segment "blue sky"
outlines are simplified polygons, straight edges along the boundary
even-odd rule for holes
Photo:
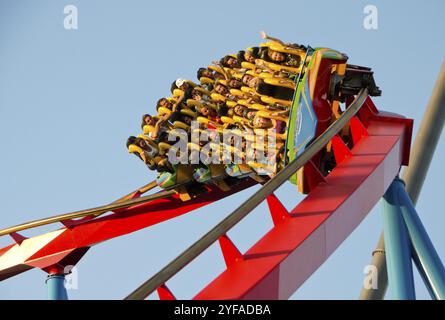
[[[444,56],[445,3],[439,0],[433,1],[280,1],[278,5],[271,1],[133,1],[78,0],[62,1],[0,0],[0,141],[2,148],[0,160],[0,228],[43,217],[107,203],[153,179],[154,175],[125,150],[125,141],[129,135],[138,134],[141,114],[153,112],[156,99],[168,94],[171,82],[178,77],[194,79],[198,68],[225,54],[259,43],[259,31],[263,30],[287,41],[333,48],[348,54],[351,63],[372,67],[383,96],[374,100],[378,108],[414,118],[416,132]],[[78,264],[78,289],[68,291],[71,299],[120,299],[190,245],[257,189],[253,188],[224,201],[154,227],[97,245]],[[380,206],[376,205],[365,220],[319,270],[293,295],[293,299],[356,299],[364,276],[363,269],[368,264],[382,226]],[[445,142],[441,139],[417,206],[423,222],[441,257],[445,259],[444,216],[439,210],[444,174],[440,164],[445,162]],[[224,269],[224,263],[216,245],[212,247],[168,283],[178,298],[189,298]],[[46,297],[45,274],[38,269],[0,283],[0,299],[42,299]],[[263,204],[229,233],[243,252],[273,225]],[[77,30],[65,30],[63,7],[69,4],[77,5],[79,17]],[[378,30],[363,29],[364,8],[369,3],[378,8]],[[280,187],[278,194],[289,209],[302,199],[291,184]],[[417,298],[430,298],[416,272]],[[55,229],[51,226],[24,233],[29,236]],[[3,236],[0,240],[1,248],[12,241]]]

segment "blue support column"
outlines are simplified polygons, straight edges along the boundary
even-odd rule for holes
[[[52,274],[49,274],[46,280],[48,300],[68,300],[67,290],[66,290],[64,282],[65,282],[65,275],[63,274],[56,273]]]
[[[415,294],[411,256],[411,249],[407,229],[403,220],[402,213],[400,208],[402,204],[400,200],[398,184],[403,182],[396,178],[389,187],[382,199],[383,209],[384,234],[389,286],[394,300],[415,300]]]
[[[445,299],[445,269],[416,211],[411,200],[405,190],[403,182],[399,180],[397,183],[398,196],[401,202],[401,212],[411,240],[414,261],[418,270],[429,290],[432,298],[441,300]]]

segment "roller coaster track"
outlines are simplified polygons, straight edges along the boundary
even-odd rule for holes
[[[340,117],[325,132],[312,142],[302,154],[288,165],[244,203],[197,242],[127,297],[129,299],[143,299],[157,289],[161,299],[174,299],[165,283],[213,243],[219,240],[227,269],[195,296],[196,299],[286,299],[315,271],[356,227],[381,197],[402,166],[407,164],[411,139],[412,121],[399,116],[378,111],[367,94],[367,90],[363,89]],[[224,193],[215,186],[209,185],[206,192],[183,203],[174,191],[165,191],[139,198],[141,191],[136,191],[109,205],[35,221],[0,231],[0,235],[10,234],[16,243],[0,249],[0,281],[34,267],[48,270],[76,264],[91,246],[97,243],[135,231],[191,211],[254,185],[255,181],[241,180]],[[225,233],[266,198],[268,203],[275,226],[250,249],[242,255]],[[310,187],[310,193],[289,213],[272,193],[300,168],[304,168],[305,179]],[[310,160],[329,142],[331,142],[337,165],[327,177],[323,177]],[[18,231],[54,222],[62,222],[66,227],[30,239],[17,235]],[[349,124],[354,146],[350,149],[336,133]],[[98,216],[109,211],[108,215]]]
[[[139,204],[146,203],[154,200],[168,197],[176,193],[174,190],[160,192],[150,195],[133,199],[125,199],[106,205],[89,209],[58,215],[25,223],[0,230],[0,236],[14,233],[25,230],[59,222],[70,224],[68,221],[72,219],[94,216],[98,216],[109,211],[114,211],[120,209],[125,208]]]

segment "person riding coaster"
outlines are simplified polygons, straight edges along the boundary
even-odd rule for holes
[[[253,94],[257,94],[260,96],[268,96],[272,98],[282,100],[291,101],[293,97],[295,89],[295,83],[292,81],[277,77],[261,78],[249,72],[243,75],[241,80],[246,87],[241,87],[241,91],[245,92],[249,92]]]
[[[128,138],[127,143],[127,148],[129,152],[135,154],[139,158],[147,165],[150,170],[165,171],[171,171],[172,169],[169,163],[167,158],[160,152],[160,150],[152,140],[142,134],[137,137],[132,136]]]

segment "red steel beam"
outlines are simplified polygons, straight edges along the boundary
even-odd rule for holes
[[[290,213],[288,218],[276,219],[277,215],[273,212],[275,226],[263,237],[236,261],[228,265],[227,269],[195,296],[194,299],[288,299],[305,280],[325,261],[356,227],[379,200],[402,166],[407,164],[411,138],[412,120],[386,113],[379,113],[369,98],[365,109],[359,113],[360,123],[352,124],[360,137],[348,156],[339,158],[343,159],[322,183],[318,184]],[[268,201],[271,210],[278,210],[280,207],[275,198]],[[283,207],[278,215],[283,216]]]
[[[76,264],[92,245],[142,229],[200,208],[256,184],[253,180],[240,181],[227,192],[223,192],[214,185],[208,185],[208,191],[189,201],[184,202],[180,200],[178,195],[156,200],[117,211],[109,215],[94,219],[81,221],[69,227],[59,229],[40,236],[33,237],[0,249],[0,281],[35,267],[45,269],[55,265],[63,267]]]

